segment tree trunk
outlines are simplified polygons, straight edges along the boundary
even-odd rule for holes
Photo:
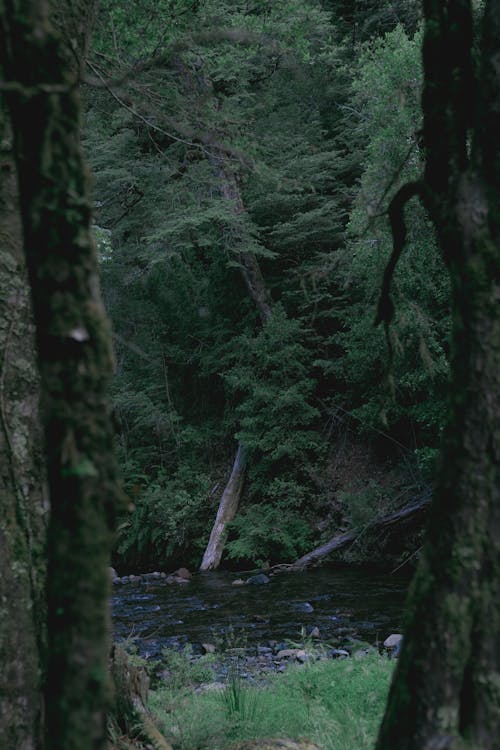
[[[216,518],[201,565],[200,570],[216,569],[220,563],[227,534],[226,526],[236,516],[244,483],[245,466],[244,449],[241,443],[239,442],[229,481],[222,495]],[[234,250],[240,265],[240,269],[247,289],[255,304],[263,325],[270,320],[272,313],[272,301],[255,254],[244,249],[245,239],[244,234],[234,238],[235,246]],[[241,219],[245,211],[237,176],[227,163],[227,157],[219,150],[211,160],[212,166],[218,178],[221,195],[232,204],[236,219]]]
[[[230,478],[224,490],[218,509],[217,514],[203,558],[200,568],[201,571],[217,569],[220,563],[227,535],[227,524],[234,519],[237,512],[245,477],[245,463],[244,450],[240,442],[239,443]]]
[[[90,228],[91,216],[87,175],[79,145],[80,105],[75,75],[71,70],[64,41],[51,25],[48,16],[49,5],[43,0],[0,0],[1,58],[13,128],[26,256],[32,293],[41,384],[51,510],[48,538],[48,655],[46,689],[46,747],[61,750],[96,750],[106,745],[105,711],[109,701],[108,661],[109,647],[109,560],[118,495],[112,431],[106,389],[112,373],[110,337],[98,290],[96,254]]]
[[[258,260],[254,253],[245,249],[245,233],[241,230],[241,234],[233,239],[234,245],[231,249],[234,253],[240,265],[240,270],[248,291],[256,306],[263,325],[272,317],[272,299],[266,286]],[[241,221],[245,214],[245,210],[238,181],[238,176],[227,162],[227,156],[220,151],[215,154],[212,160],[212,165],[219,181],[219,187],[221,194],[228,202],[232,204],[235,217]]]
[[[111,719],[118,728],[120,736],[130,740],[134,749],[149,748],[156,750],[173,750],[170,746],[155,725],[147,705],[149,686],[149,678],[144,667],[135,666],[125,651],[114,645],[111,651],[110,670],[114,686],[115,697]]]
[[[443,441],[441,468],[430,517],[427,544],[409,596],[404,643],[377,744],[377,750],[423,750],[473,747],[478,750],[496,750],[499,746],[500,704],[500,497],[500,217],[498,210],[500,199],[500,1],[486,2],[480,77],[475,82],[472,75],[471,10],[467,2],[452,3],[445,14],[439,2],[425,2],[426,28],[424,47],[425,84],[423,98],[426,165],[424,196],[451,276],[453,324],[449,422]],[[472,134],[472,152],[467,153]]]
[[[283,567],[288,572],[292,572],[301,571],[315,564],[332,553],[349,545],[355,542],[362,534],[369,533],[377,529],[386,528],[403,522],[421,513],[429,506],[430,498],[426,496],[422,499],[384,516],[375,521],[363,529],[355,529],[335,536],[327,542],[301,557],[291,564]]]
[[[46,573],[46,530],[48,505],[42,451],[42,433],[39,418],[39,380],[36,365],[34,330],[27,275],[24,262],[16,176],[11,131],[4,111],[0,106],[0,140],[1,162],[0,205],[0,576],[0,748],[34,750],[41,746],[43,731],[43,710],[41,691],[46,646],[44,589]]]

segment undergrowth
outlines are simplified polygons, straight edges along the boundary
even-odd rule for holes
[[[337,661],[325,661],[290,667],[284,674],[273,675],[265,688],[248,685],[237,675],[233,675],[225,686],[203,692],[177,695],[169,688],[161,688],[151,694],[151,708],[165,735],[175,750],[224,750],[237,740],[274,736],[307,737],[325,750],[364,750],[373,747],[385,704],[394,663],[376,654],[362,658]]]

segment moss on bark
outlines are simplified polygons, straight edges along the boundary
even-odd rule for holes
[[[41,0],[0,1],[0,21],[4,42],[1,52],[6,81],[12,85],[7,97],[13,124],[26,257],[32,293],[41,384],[51,510],[48,538],[48,655],[46,688],[47,748],[83,750],[105,747],[105,713],[110,696],[107,662],[109,647],[109,558],[119,494],[107,395],[107,387],[113,367],[108,326],[99,296],[96,255],[90,227],[91,217],[88,177],[79,146],[80,106],[76,73],[69,64],[65,42],[49,21],[49,4]]]
[[[26,270],[24,264],[17,187],[10,129],[5,112],[0,103],[0,144],[1,166],[0,197],[0,572],[0,748],[40,748],[43,733],[41,691],[45,652],[45,605],[44,601],[47,505],[38,404],[39,380],[36,365],[33,323]]]
[[[453,332],[448,426],[443,439],[441,467],[430,517],[427,545],[410,592],[403,647],[378,740],[377,750],[423,750],[471,747],[481,750],[497,749],[500,712],[500,652],[497,641],[500,630],[500,301],[500,223],[497,219],[500,199],[500,72],[495,62],[500,49],[500,1],[486,2],[481,74],[474,81],[472,73],[472,14],[469,2],[441,3],[424,2],[426,21],[424,49],[425,83],[423,99],[425,144],[427,159],[423,192],[450,274],[452,290]]]

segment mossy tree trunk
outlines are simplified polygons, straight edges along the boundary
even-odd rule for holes
[[[43,705],[41,697],[46,645],[45,619],[46,531],[48,504],[44,470],[42,433],[39,418],[39,381],[36,363],[33,321],[22,244],[22,236],[11,129],[5,109],[0,102],[0,146],[1,168],[0,195],[0,665],[0,748],[32,750],[41,746],[43,735]]]
[[[105,713],[109,698],[107,665],[109,650],[109,561],[118,491],[107,390],[113,367],[108,327],[99,296],[96,253],[92,238],[88,177],[79,146],[80,107],[75,66],[69,62],[67,42],[49,20],[49,4],[43,0],[0,0],[1,60],[13,130],[25,248],[35,318],[51,508],[48,536],[48,567],[47,598],[48,649],[46,691],[46,747],[63,750],[94,750],[105,746]],[[70,9],[73,5],[60,2],[57,7]]]
[[[423,100],[426,169],[423,182],[414,189],[421,194],[434,224],[451,279],[453,320],[449,422],[443,440],[441,466],[430,518],[426,548],[409,595],[404,643],[377,744],[377,750],[444,750],[468,747],[480,750],[499,748],[500,700],[500,190],[500,0],[486,1],[481,38],[480,64],[476,73],[473,64],[472,12],[469,2],[425,1],[424,61],[425,77]],[[395,251],[403,245],[404,231],[396,220]]]

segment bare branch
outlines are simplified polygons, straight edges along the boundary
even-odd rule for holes
[[[387,325],[391,322],[394,312],[394,307],[390,295],[390,288],[393,275],[396,267],[405,245],[407,231],[404,216],[404,209],[407,202],[416,195],[422,197],[424,189],[423,181],[419,180],[407,183],[400,188],[392,199],[388,211],[393,237],[393,249],[385,270],[375,323],[375,327],[383,322]]]

